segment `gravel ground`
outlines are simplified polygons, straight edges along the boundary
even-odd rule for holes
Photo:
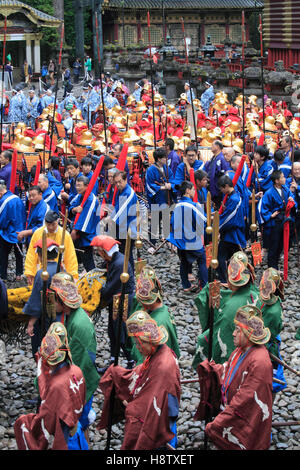
[[[32,358],[29,338],[25,337],[20,344],[7,345],[0,353],[0,450],[16,450],[16,443],[14,437],[13,425],[19,415],[36,411],[25,404],[25,400],[30,399],[36,395],[33,384],[35,373],[35,365]],[[195,378],[196,374],[191,366],[199,329],[198,314],[191,295],[184,295],[181,290],[178,258],[164,246],[156,256],[149,255],[144,247],[142,251],[145,259],[154,267],[161,281],[164,292],[164,302],[174,314],[181,352],[181,357],[179,362],[182,378]],[[282,344],[281,351],[283,360],[300,372],[300,341],[295,341],[295,334],[300,325],[299,294],[300,273],[297,264],[296,252],[291,250],[289,273],[290,281],[285,284],[285,300],[283,304],[283,329],[281,334]],[[192,420],[199,401],[199,387],[197,383],[182,384],[182,391],[178,427],[179,450],[197,450],[203,448],[204,423]],[[300,389],[299,381],[295,373],[285,370],[288,387],[276,395],[273,407],[273,421],[300,421],[299,393]],[[300,450],[300,425],[287,427],[273,428],[270,450]],[[98,349],[96,362],[100,368],[109,360],[109,353],[107,331],[107,311],[103,309],[96,323],[97,345]],[[106,441],[106,433],[100,434],[93,423],[90,430],[90,449],[95,450],[105,449]],[[111,449],[118,450],[121,446],[123,435],[123,423],[112,427]],[[95,395],[93,407],[99,419],[103,401],[102,394],[98,391]],[[261,275],[261,267],[257,271],[257,283]],[[120,357],[120,365],[125,365],[124,359]],[[7,286],[16,285],[12,280]],[[15,266],[13,259],[11,265]]]

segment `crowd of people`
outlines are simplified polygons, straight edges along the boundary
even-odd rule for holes
[[[0,179],[0,272],[2,282],[6,283],[9,255],[13,248],[16,261],[16,281],[25,278],[32,291],[23,313],[28,316],[27,332],[32,342],[32,353],[38,365],[39,406],[36,413],[21,416],[14,425],[18,449],[59,449],[88,448],[88,428],[95,418],[92,406],[95,392],[99,385],[105,396],[98,430],[107,428],[111,417],[110,401],[113,389],[120,414],[126,421],[122,450],[139,450],[177,448],[176,418],[180,412],[180,352],[174,319],[164,303],[161,283],[151,265],[151,259],[164,243],[173,255],[178,254],[182,294],[194,296],[201,325],[193,365],[199,376],[201,398],[196,417],[204,420],[213,388],[215,414],[205,428],[207,435],[218,449],[268,449],[271,443],[272,401],[276,392],[286,386],[280,364],[269,357],[270,350],[279,358],[283,291],[290,245],[299,247],[300,205],[300,119],[298,114],[293,115],[284,102],[276,103],[264,96],[264,110],[253,95],[244,100],[240,94],[232,104],[224,92],[216,92],[208,81],[199,100],[187,82],[176,103],[168,104],[146,78],[137,83],[131,93],[123,80],[104,73],[100,80],[85,82],[79,99],[67,90],[62,100],[56,100],[55,90],[48,89],[40,98],[30,89],[27,98],[22,90],[15,89],[9,104],[8,125],[3,127]],[[77,282],[82,273],[96,270],[98,254],[106,270],[106,282],[101,291],[100,308],[109,308],[108,336],[111,360],[102,369],[96,368],[96,334],[92,320],[83,309]],[[47,334],[43,334],[41,292],[44,280],[42,261],[42,235],[45,230],[47,239],[47,288],[53,295],[52,321],[47,315]],[[126,285],[128,319],[124,318],[120,332],[115,312],[115,297],[122,294],[122,275],[127,258],[129,279]],[[211,231],[219,214],[217,267],[211,268]],[[137,269],[135,243],[140,238],[147,246],[147,265]],[[254,269],[264,255],[268,266],[257,287]],[[67,217],[63,257],[58,263],[63,228],[58,223]],[[127,368],[117,365],[118,340],[127,362]],[[214,324],[209,323],[211,307],[214,311]],[[281,266],[282,251],[284,255],[284,271]],[[210,358],[209,344],[213,346]]]

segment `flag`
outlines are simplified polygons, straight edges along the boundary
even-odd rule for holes
[[[11,54],[8,54],[7,56],[7,60],[10,61],[12,60]]]

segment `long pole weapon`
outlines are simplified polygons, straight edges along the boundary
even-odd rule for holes
[[[66,211],[64,215],[63,229],[62,232],[61,243],[59,247],[59,255],[57,265],[57,271],[55,272],[59,273],[61,269],[61,267],[62,259],[65,248],[65,236],[68,218],[68,209],[66,209]]]
[[[213,344],[214,315],[214,308],[218,306],[220,292],[219,291],[220,286],[220,282],[216,280],[216,270],[218,267],[218,247],[219,225],[219,214],[217,210],[214,214],[212,234],[212,259],[209,268],[209,276],[210,280],[209,289],[209,328],[208,351],[208,361],[211,361],[212,356]],[[211,418],[211,410],[207,405],[206,409],[205,424],[209,422]],[[205,432],[204,437],[204,449],[207,450],[208,440],[207,434]]]
[[[98,26],[98,14],[96,11],[95,18],[96,34],[97,46],[98,62],[99,66],[100,80],[100,86],[101,98],[102,106],[103,118],[104,130],[105,140],[106,152],[108,149],[108,143],[106,127],[106,117],[104,99],[103,91],[102,74],[102,61],[100,51],[99,35]]]
[[[242,115],[243,135],[243,152],[245,155],[245,150],[246,146],[245,141],[245,51],[245,14],[243,10],[242,13],[242,58],[241,62],[242,68],[242,100],[243,98],[242,107]]]
[[[5,15],[4,22],[4,32],[3,51],[2,72],[1,94],[1,112],[0,133],[0,151],[2,151],[2,144],[3,138],[2,134],[3,130],[3,125],[4,105],[3,101],[4,99],[4,78],[5,64],[6,44],[7,23],[7,18]]]
[[[156,151],[157,146],[156,133],[155,116],[154,95],[153,78],[152,59],[153,61],[152,53],[151,42],[150,21],[150,14],[148,10],[147,14],[148,34],[149,51],[150,63],[151,86],[152,102],[153,125],[154,135],[154,146]]]
[[[262,102],[263,122],[263,132],[265,135],[265,112],[264,93],[264,75],[263,62],[264,58],[263,49],[263,39],[262,20],[262,16],[263,15],[259,14],[259,24],[260,42],[261,62],[261,77],[262,97]]]
[[[121,331],[122,323],[124,316],[128,313],[125,310],[125,297],[126,285],[129,280],[130,276],[128,272],[128,267],[130,251],[131,240],[130,233],[130,228],[127,233],[124,258],[123,271],[120,277],[121,283],[121,292],[118,301],[117,331],[116,336],[115,356],[114,363],[114,367],[118,365],[120,351],[121,339]],[[111,432],[112,428],[114,407],[115,403],[116,391],[114,386],[113,386],[110,397],[109,410],[110,410],[108,422],[107,433],[107,437],[106,450],[109,450],[111,437]]]
[[[53,113],[51,125],[50,145],[50,156],[51,154],[52,146],[54,130],[55,122],[55,118],[56,106],[58,89],[60,65],[61,65],[62,51],[64,35],[64,23],[62,23],[61,34],[60,48],[59,55],[58,63],[57,76],[54,101],[53,112]]]
[[[41,327],[41,338],[45,337],[46,331],[46,317],[47,311],[46,313],[47,305],[47,290],[48,284],[49,274],[47,271],[47,234],[46,230],[44,230],[42,236],[42,270],[41,277],[43,282],[42,293],[42,304]]]
[[[192,110],[193,122],[195,138],[196,146],[198,150],[197,128],[195,116],[194,106],[192,93],[191,74],[191,69],[189,65],[189,61],[187,47],[185,32],[184,22],[183,18],[181,18],[183,37],[184,35],[185,54],[185,58],[187,66],[188,64],[189,74],[188,74],[190,97]]]

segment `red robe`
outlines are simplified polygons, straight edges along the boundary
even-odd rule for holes
[[[81,415],[85,401],[85,396],[86,390],[84,377],[80,369],[74,364],[62,367],[55,372],[56,373],[51,376],[39,358],[38,365],[38,371],[41,371],[38,376],[38,381],[41,403],[38,414],[32,413],[25,415],[21,415],[16,421],[14,425],[14,429],[17,445],[19,450],[46,450],[51,448],[53,450],[68,450],[68,446],[64,436],[60,422],[61,419],[69,428],[73,428],[77,423]]]
[[[229,378],[230,367],[239,352],[240,348],[235,349],[229,358],[228,362],[222,365],[218,364],[211,361],[208,368],[207,360],[200,364],[197,370],[201,384],[201,405],[203,400],[202,393],[207,397],[207,390],[203,389],[208,382],[202,380],[203,376],[213,372],[218,374],[222,387],[222,402],[227,403],[224,409],[206,427],[206,433],[218,448],[225,450],[267,450],[271,442],[272,407],[272,386],[273,370],[268,351],[264,346],[253,346],[248,351],[244,358],[237,368],[236,373],[231,375],[231,381],[227,389],[225,380],[227,372]]]
[[[126,400],[128,404],[125,409],[125,431],[121,450],[152,450],[163,446],[175,436],[169,429],[168,402],[168,394],[172,394],[180,402],[180,373],[177,360],[174,354],[168,346],[164,343],[151,358],[147,368],[143,370],[143,363],[132,370],[128,370],[118,366],[110,366],[100,381],[100,386],[105,398],[101,419],[97,429],[103,429],[107,427],[109,412],[109,400],[112,388],[114,383],[118,403],[120,407],[120,401]]]

